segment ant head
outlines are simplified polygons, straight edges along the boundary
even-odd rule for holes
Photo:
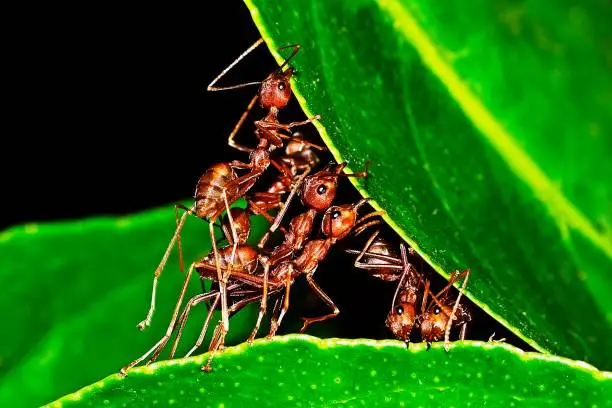
[[[386,320],[386,325],[394,335],[396,339],[407,342],[409,342],[412,329],[415,325],[416,321],[416,312],[413,304],[409,303],[398,303],[389,313]]]
[[[328,208],[323,217],[322,224],[322,230],[325,235],[331,238],[337,239],[341,239],[348,235],[349,233],[355,225],[357,220],[357,211],[359,205],[346,204],[348,205],[334,206]]]
[[[283,72],[274,72],[262,82],[259,93],[259,98],[261,107],[267,110],[274,108],[281,109],[287,105],[291,96],[291,90],[290,79],[293,73],[293,68],[289,68]]]
[[[444,334],[446,326],[451,310],[446,306],[441,307],[434,303],[428,310],[427,312],[422,315],[420,320],[421,334],[423,340],[429,343],[430,342],[438,341]]]
[[[230,211],[237,239],[237,243],[241,245],[245,244],[248,239],[250,232],[250,219],[247,210],[236,207],[230,209]],[[223,220],[222,228],[227,240],[233,243],[233,236],[228,216],[226,215]]]
[[[303,205],[319,212],[324,211],[330,207],[335,197],[337,190],[338,177],[324,170],[305,178],[301,191],[301,197]]]

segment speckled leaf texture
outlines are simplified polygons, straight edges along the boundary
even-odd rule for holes
[[[600,369],[612,369],[612,137],[612,60],[609,24],[612,19],[612,8],[607,1],[553,2],[475,0],[470,2],[406,0],[269,1],[251,0],[245,1],[265,41],[279,62],[284,58],[278,47],[299,42],[301,50],[291,63],[299,72],[294,81],[296,94],[307,115],[321,114],[317,127],[338,160],[348,160],[352,170],[359,170],[367,159],[373,162],[368,182],[352,179],[364,194],[376,200],[376,207],[387,211],[390,224],[444,276],[457,269],[472,269],[467,291],[470,298],[538,350],[592,363]]]
[[[193,358],[158,363],[149,367],[136,369],[124,378],[114,375],[52,403],[48,407],[156,407],[166,406],[189,407],[329,407],[333,406],[444,407],[556,407],[563,406],[598,407],[611,406],[612,376],[585,364],[536,353],[525,353],[505,344],[476,342],[454,343],[448,354],[440,344],[435,344],[428,352],[422,343],[408,349],[400,342],[386,341],[319,339],[308,336],[289,335],[270,341],[257,340],[251,347],[245,344],[227,350],[216,358],[215,371],[206,374],[199,369],[206,361],[206,355]]]
[[[3,329],[0,344],[0,407],[40,406],[114,373],[149,349],[165,332],[184,277],[180,272],[175,251],[160,279],[157,310],[151,327],[140,333],[136,324],[145,317],[149,302],[153,273],[171,237],[175,226],[174,209],[170,206],[120,218],[102,217],[74,221],[16,227],[0,234],[0,319]],[[187,221],[183,233],[185,260],[192,260],[207,253],[210,247],[207,223],[194,218]],[[240,343],[250,332],[256,309],[247,309],[232,318],[231,344]],[[194,308],[193,324],[187,323],[185,339],[197,339],[206,310]],[[202,290],[197,278],[193,278],[189,290],[191,296]],[[265,225],[260,218],[253,218],[254,231],[262,231]],[[179,355],[187,351],[193,344],[184,344],[179,350]]]

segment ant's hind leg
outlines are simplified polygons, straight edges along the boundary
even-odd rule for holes
[[[176,211],[179,208],[186,210],[178,222],[173,236],[159,264],[154,273],[150,308],[145,319],[138,324],[138,328],[141,330],[150,325],[155,310],[156,296],[156,292],[159,278],[173,248],[175,243],[180,240],[180,233],[185,223],[188,214],[192,214],[195,207],[195,205],[190,208],[185,207],[181,205],[177,205]]]

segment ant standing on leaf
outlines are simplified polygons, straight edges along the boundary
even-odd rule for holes
[[[325,238],[310,240],[306,242],[300,255],[293,259],[282,261],[271,270],[264,268],[264,276],[236,272],[231,275],[232,282],[243,282],[255,288],[260,288],[262,291],[260,312],[256,326],[250,338],[254,338],[259,327],[259,323],[266,312],[266,302],[269,295],[268,288],[272,293],[281,292],[281,298],[276,301],[272,318],[270,331],[267,337],[271,338],[275,335],[289,307],[290,289],[296,277],[304,274],[310,288],[332,309],[331,313],[321,316],[309,318],[303,318],[304,323],[300,332],[304,332],[310,324],[330,319],[338,315],[339,310],[331,299],[313,280],[313,276],[319,264],[327,255],[331,247],[339,240],[344,238],[351,232],[358,233],[369,226],[379,224],[380,220],[367,220],[382,213],[375,211],[358,218],[357,213],[358,209],[370,199],[363,199],[355,204],[329,207],[325,212],[321,226]],[[209,371],[211,362],[214,356],[214,351],[209,358],[204,370]],[[214,280],[214,274],[204,272],[203,277]]]
[[[420,327],[421,339],[426,342],[429,348],[432,342],[438,341],[444,338],[445,350],[449,350],[450,332],[451,328],[455,326],[460,327],[460,341],[465,339],[467,324],[471,319],[470,312],[459,302],[463,293],[469,276],[469,270],[460,273],[457,271],[452,273],[447,285],[435,295],[430,290],[430,283],[414,267],[408,260],[407,253],[414,254],[412,249],[406,250],[404,243],[400,244],[401,259],[396,257],[386,241],[377,237],[380,231],[378,229],[369,239],[361,251],[349,249],[346,253],[359,254],[354,263],[357,268],[368,270],[373,276],[386,281],[394,281],[399,280],[392,302],[392,306],[385,323],[397,339],[409,344],[412,331],[414,327]],[[459,294],[454,302],[449,296],[449,290],[460,278],[464,278]],[[420,291],[423,292],[420,311],[416,311]],[[428,297],[432,300],[427,304]]]

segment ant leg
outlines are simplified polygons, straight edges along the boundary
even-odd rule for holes
[[[229,322],[227,306],[227,299],[226,284],[224,280],[220,265],[219,255],[216,244],[214,235],[213,222],[211,219],[209,222],[209,230],[213,249],[215,258],[215,267],[216,267],[219,290],[221,298],[222,320],[223,324],[221,330],[223,331],[222,336],[222,340],[229,329]]]
[[[206,293],[204,294],[200,294],[193,297],[189,300],[184,309],[184,310],[179,319],[179,328],[169,356],[170,359],[173,359],[184,328],[186,322],[189,314],[192,307],[202,302],[207,300],[212,297],[214,297],[214,301],[209,308],[209,312],[205,321],[205,327],[207,327],[209,322],[210,317],[212,317],[212,313],[214,309],[218,303],[219,297],[219,293]]]
[[[202,343],[204,339],[214,312],[215,308],[218,303],[220,295],[218,293],[214,300],[211,308],[210,308],[204,323],[200,334],[194,346],[186,353],[184,357],[188,357],[193,354]]]
[[[467,323],[463,323],[461,326],[460,330],[459,339],[463,341],[464,340],[465,340],[467,329]]]
[[[251,100],[248,105],[246,109],[241,116],[239,120],[234,127],[228,138],[228,145],[231,147],[244,152],[251,152],[255,149],[236,143],[234,139],[239,130],[242,126],[248,115],[252,109],[258,99],[258,95],[255,95]]]
[[[283,306],[280,312],[278,319],[271,322],[271,328],[269,333],[266,338],[269,339],[275,336],[276,332],[280,326],[281,322],[289,307],[289,302],[291,283],[291,273],[287,273],[285,285],[285,290]]]
[[[403,267],[403,271],[399,281],[395,292],[392,300],[391,309],[395,306],[397,296],[400,290],[403,286],[404,279],[405,279],[411,269],[411,264],[408,263],[406,253],[405,245],[402,242],[400,245],[400,250],[402,259]]]
[[[369,264],[360,262],[364,255],[370,247],[380,232],[378,228],[369,238],[366,243],[362,250],[359,254],[355,260],[354,265],[357,268],[364,268],[369,266]]]
[[[207,372],[211,372],[212,370],[211,364],[215,355],[219,350],[222,346],[223,338],[225,334],[223,332],[223,324],[220,320],[215,328],[209,348],[210,355],[207,361],[206,365],[202,366],[200,370]]]
[[[266,312],[267,308],[267,302],[268,278],[270,264],[267,260],[262,262],[264,264],[263,285],[262,298],[261,298],[259,314],[254,328],[251,334],[247,340],[248,344],[252,344],[256,336],[260,326],[262,319]],[[265,259],[260,256],[260,259]]]
[[[275,220],[275,217],[273,217],[265,210],[260,207],[254,202],[250,200],[247,200],[247,203],[251,212],[256,215],[260,215],[264,217],[268,222],[272,224]],[[285,234],[287,233],[286,229],[280,225],[279,229]]]
[[[182,274],[184,271],[184,262],[182,248],[181,238],[180,233],[177,238],[177,244],[179,256],[179,270]],[[175,205],[175,225],[176,223],[175,229],[178,228],[180,222],[178,214],[178,210],[184,206],[180,205],[176,204],[178,205]]]
[[[278,320],[278,315],[280,311],[281,306],[283,303],[284,299],[284,295],[281,295],[275,302],[272,313],[272,318],[271,320],[275,322]]]
[[[310,324],[327,320],[335,317],[341,312],[325,292],[315,283],[312,277],[312,274],[307,274],[306,278],[309,285],[315,292],[329,307],[333,309],[333,312],[329,314],[317,317],[309,318],[301,318],[305,321],[300,331],[302,334]]]
[[[156,358],[163,348],[170,337],[174,329],[180,307],[188,285],[191,274],[194,268],[195,263],[192,263],[185,278],[185,280],[170,323],[165,335],[153,347],[140,357],[121,369],[120,374],[121,376],[125,376],[128,370],[135,366],[147,358],[151,353],[155,353],[152,358]]]
[[[260,240],[258,244],[258,248],[263,248],[269,237],[279,226],[283,219],[285,214],[288,209],[291,202],[296,194],[299,190],[305,178],[308,174],[310,170],[308,169],[299,176],[299,177],[286,200],[284,203],[282,208],[276,216],[274,221],[264,235]]]
[[[139,323],[137,327],[142,330],[151,324],[152,317],[155,310],[156,293],[159,277],[169,257],[171,251],[175,243],[180,236],[180,231],[182,230],[188,214],[192,214],[195,207],[195,205],[190,208],[187,208],[181,205],[176,205],[180,208],[184,209],[185,211],[177,225],[173,236],[159,264],[154,273],[151,302],[149,310],[145,319]]]
[[[455,315],[459,305],[460,299],[465,289],[469,276],[469,269],[460,274],[465,276],[462,285],[456,300],[453,307],[450,317],[446,324],[444,345],[445,351],[449,352],[449,346],[450,330],[452,325],[452,321],[455,319]],[[464,325],[462,329],[465,329],[465,325]]]

